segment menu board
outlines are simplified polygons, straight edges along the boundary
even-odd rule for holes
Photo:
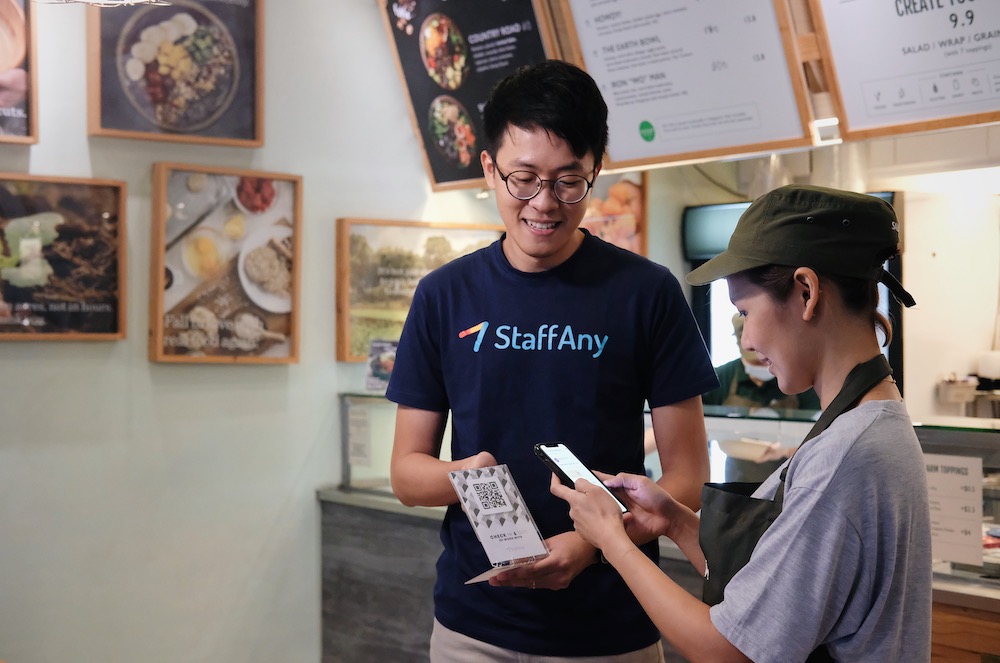
[[[424,148],[425,160],[433,190],[484,187],[480,155],[484,147],[481,113],[493,85],[520,66],[545,60],[552,50],[548,27],[532,0],[382,0],[385,23],[396,52],[399,69],[408,93],[411,119]]]
[[[1000,121],[1000,2],[989,0],[810,0],[819,40],[829,74],[843,138],[854,139]]]
[[[696,0],[560,0],[571,15],[567,28],[574,33],[580,63],[598,82],[608,103],[610,128],[609,159],[615,167],[768,151],[810,145],[809,109],[803,78],[792,48],[784,39],[789,23],[786,4],[772,0],[744,0],[726,5]]]

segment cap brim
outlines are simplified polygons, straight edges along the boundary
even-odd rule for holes
[[[686,275],[686,281],[692,285],[706,285],[717,280],[745,270],[772,264],[769,261],[734,255],[727,252],[723,252]]]

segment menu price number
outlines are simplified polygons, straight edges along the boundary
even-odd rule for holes
[[[967,27],[973,25],[974,19],[974,11],[970,9],[964,12],[964,14],[951,13],[949,16],[953,29],[961,27]]]
[[[719,72],[724,71],[728,69],[728,63],[723,60],[716,60],[711,62],[711,72]]]
[[[960,491],[968,493],[973,493],[977,491],[976,487],[971,485],[965,484],[960,487]]]
[[[743,17],[743,23],[747,24],[751,24],[756,23],[757,19],[756,14],[750,14]]]
[[[718,26],[713,24],[708,24],[703,29],[704,34],[713,35],[719,33],[720,30]]]

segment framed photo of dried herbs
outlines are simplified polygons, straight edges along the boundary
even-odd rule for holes
[[[181,164],[155,163],[153,171],[153,220],[151,261],[149,358],[161,362],[216,363],[295,363],[298,359],[298,313],[300,257],[301,176]]]
[[[125,183],[121,181],[60,178],[0,173],[0,340],[116,340],[124,338],[126,333],[125,301],[126,267]]]

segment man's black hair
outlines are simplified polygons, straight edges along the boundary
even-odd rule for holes
[[[540,128],[566,141],[578,160],[591,151],[597,164],[603,160],[608,140],[607,106],[596,83],[591,76],[578,67],[560,60],[547,60],[542,62],[521,67],[495,85],[483,110],[486,150],[494,159],[509,126],[515,126],[529,131]]]

